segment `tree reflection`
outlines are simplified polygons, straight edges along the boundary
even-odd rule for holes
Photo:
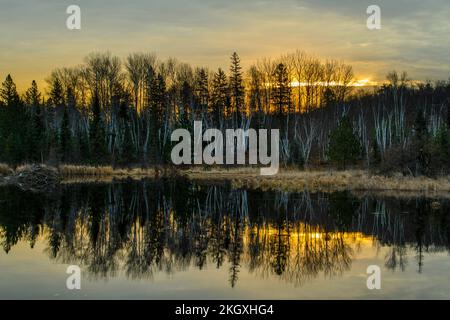
[[[63,263],[84,265],[90,277],[106,279],[122,272],[132,279],[152,278],[158,272],[172,273],[190,268],[204,269],[208,266],[228,270],[230,287],[237,286],[242,268],[260,277],[277,277],[299,286],[320,275],[331,277],[339,276],[349,269],[356,252],[366,240],[389,248],[385,260],[386,269],[406,270],[408,249],[412,248],[416,251],[418,271],[422,271],[425,252],[449,250],[450,223],[448,215],[449,203],[441,199],[439,207],[425,199],[395,200],[366,197],[359,200],[347,192],[331,194],[288,194],[284,192],[268,192],[231,189],[228,185],[201,185],[183,179],[175,180],[160,179],[150,181],[64,186],[50,198],[8,187],[0,188],[0,240],[4,251],[8,252],[20,241],[27,241],[32,248],[37,241],[46,241],[48,257]]]

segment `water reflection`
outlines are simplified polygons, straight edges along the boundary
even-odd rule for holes
[[[8,187],[0,188],[0,239],[3,250],[8,253],[20,241],[26,240],[32,248],[38,239],[47,242],[46,251],[50,259],[63,263],[83,265],[92,279],[112,278],[122,271],[131,279],[147,279],[159,272],[172,273],[194,267],[201,270],[207,267],[227,268],[230,287],[238,285],[240,270],[245,269],[261,278],[275,276],[295,285],[301,285],[321,274],[332,277],[338,276],[350,269],[352,260],[362,245],[387,246],[390,250],[384,260],[386,268],[403,271],[410,264],[422,271],[424,253],[449,251],[450,228],[449,205],[448,200],[408,199],[401,200],[388,198],[380,199],[371,197],[357,198],[346,192],[327,194],[268,192],[232,189],[227,185],[203,185],[184,180],[162,180],[152,181],[64,186],[50,197],[27,193]],[[408,261],[406,252],[412,248],[416,251],[415,261]]]

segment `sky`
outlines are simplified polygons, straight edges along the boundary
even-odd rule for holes
[[[228,69],[230,54],[234,51],[239,53],[244,67],[248,67],[259,58],[280,56],[298,49],[319,57],[341,60],[353,65],[357,79],[369,79],[373,81],[382,81],[389,70],[407,71],[413,80],[445,80],[450,78],[450,0],[444,0],[200,0],[0,0],[0,78],[4,79],[9,72],[21,90],[27,87],[34,78],[43,87],[44,80],[54,68],[81,64],[85,56],[92,52],[109,52],[122,58],[133,52],[154,52],[162,59],[174,57],[197,66]],[[66,26],[66,7],[74,4],[81,7],[81,30],[69,30]],[[371,30],[367,28],[367,7],[374,4],[381,8],[381,30]]]

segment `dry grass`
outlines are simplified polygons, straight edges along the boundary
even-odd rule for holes
[[[428,197],[450,197],[450,176],[435,179],[424,177],[406,177],[399,174],[390,177],[371,175],[367,172],[362,170],[334,171],[317,170],[313,171],[303,171],[292,169],[284,169],[274,176],[261,176],[258,167],[239,167],[226,169],[221,167],[195,167],[182,170],[177,170],[173,168],[147,169],[140,168],[122,169],[115,169],[110,166],[90,166],[60,165],[58,170],[63,183],[79,182],[110,181],[116,178],[121,179],[128,178],[137,179],[167,175],[179,174],[191,179],[205,182],[222,181],[231,181],[233,188],[244,188],[267,190],[279,190],[291,192],[300,192],[306,190],[313,192],[328,192],[348,190],[354,193],[362,194],[367,192],[402,197],[424,195]],[[0,164],[0,175],[5,175],[13,173],[12,169],[5,165]],[[27,166],[21,166],[16,171],[23,170]]]
[[[260,176],[258,168],[238,168],[226,170],[221,168],[215,168],[208,170],[197,168],[183,171],[190,179],[209,181],[224,180],[230,180],[233,187],[238,188],[243,187],[252,189],[273,190],[279,190],[291,192],[300,192],[306,190],[313,192],[328,192],[348,190],[355,192],[362,192],[369,191],[372,193],[380,193],[394,195],[399,194],[403,197],[408,195],[413,196],[421,195],[432,196],[441,196],[450,197],[450,176],[444,177],[437,179],[422,177],[407,177],[400,174],[394,175],[390,177],[373,175],[363,170],[331,171],[318,170],[312,171],[303,171],[292,169],[287,169],[281,170],[276,176]]]
[[[255,167],[240,167],[232,168],[214,167],[215,166],[206,168],[202,167],[193,167],[179,172],[183,174],[192,179],[209,180],[225,179],[229,180],[239,178],[254,177],[258,177],[260,174],[260,169]]]
[[[120,177],[132,177],[155,176],[155,170],[153,169],[133,168],[127,169],[115,169],[110,166],[97,166],[99,167],[91,166],[62,165],[57,168],[62,178],[67,179],[90,178]]]
[[[378,176],[371,175],[364,171],[360,170],[328,172],[330,171],[289,171],[282,171],[277,175],[268,177],[256,176],[251,176],[244,178],[232,179],[233,186],[238,187],[258,188],[264,190],[271,189],[289,191],[293,192],[305,190],[316,191],[337,191],[346,190],[359,191],[363,190],[380,191],[387,191],[392,190],[406,192],[410,191],[431,193],[436,192],[450,192],[450,177],[435,179],[423,177],[405,177],[401,175],[396,175],[392,177]]]

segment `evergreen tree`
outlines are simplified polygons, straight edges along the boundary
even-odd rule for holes
[[[206,115],[208,111],[209,94],[208,81],[208,77],[207,73],[205,69],[200,68],[197,73],[195,89],[195,98],[196,110],[201,120],[201,117]]]
[[[240,64],[240,59],[237,53],[235,51],[231,57],[230,78],[229,82],[231,99],[231,104],[233,111],[234,115],[233,117],[238,125],[240,124],[242,116],[244,112],[244,98],[245,94],[243,80],[242,72],[242,68]]]
[[[41,93],[39,92],[37,84],[35,80],[33,80],[30,88],[26,91],[24,100],[26,105],[28,106],[35,107],[39,105],[41,100]]]
[[[26,117],[29,123],[28,123],[24,138],[24,142],[28,160],[35,162],[43,161],[44,158],[43,149],[45,138],[44,131],[45,129],[42,120],[42,115],[40,103],[41,98],[41,94],[38,89],[37,83],[33,80],[29,89],[25,92],[24,101],[26,113]]]
[[[10,106],[17,105],[20,101],[19,95],[18,95],[17,91],[16,86],[10,74],[8,74],[5,80],[2,84],[2,86],[0,90],[0,98],[4,105],[6,106]]]
[[[8,75],[0,88],[0,100],[3,102],[4,106],[0,112],[0,147],[3,152],[0,156],[6,161],[13,163],[18,163],[28,159],[27,129],[29,124],[29,114],[25,112],[23,104],[17,92],[15,83],[10,75]]]
[[[64,105],[64,92],[63,87],[61,82],[58,78],[54,78],[54,79],[51,84],[50,97],[50,99],[54,106],[60,106]]]
[[[211,100],[213,111],[212,109],[213,115],[214,123],[217,127],[220,123],[220,122],[224,117],[224,112],[227,106],[228,94],[229,92],[228,87],[227,78],[224,71],[220,67],[214,75],[212,93]]]
[[[272,102],[276,108],[277,115],[280,116],[285,112],[287,112],[290,105],[290,99],[291,95],[290,88],[290,83],[288,74],[287,69],[284,64],[281,63],[277,65],[274,74],[274,78],[275,80],[272,98]]]
[[[345,171],[347,162],[356,161],[361,154],[361,146],[360,142],[358,138],[354,133],[352,125],[348,117],[344,116],[340,121],[338,127],[331,132],[328,150],[328,154],[330,161],[338,163],[342,165]]]

